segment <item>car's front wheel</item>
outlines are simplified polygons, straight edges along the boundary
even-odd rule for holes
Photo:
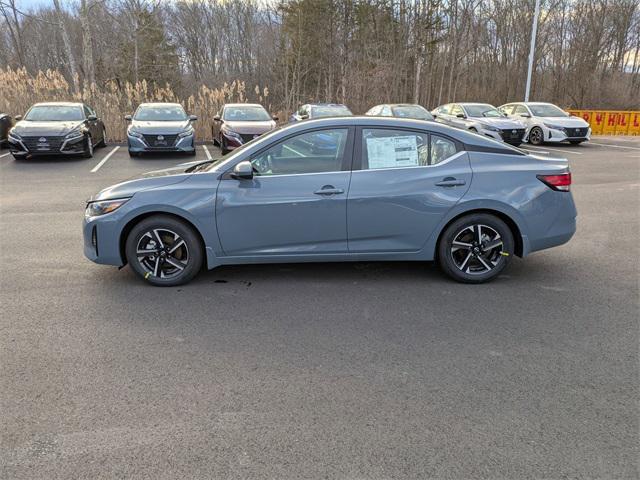
[[[85,140],[85,148],[84,155],[83,153],[84,158],[92,158],[93,156],[94,149],[92,137],[90,135],[86,135]]]
[[[532,144],[533,145],[541,145],[544,141],[544,135],[543,130],[539,127],[533,127],[529,133],[528,142]]]
[[[482,283],[492,280],[504,270],[512,257],[514,250],[514,240],[511,231],[504,221],[493,215],[487,214],[472,214],[462,217],[455,221],[446,228],[441,237],[438,246],[438,257],[439,263],[444,272],[455,280],[464,283]]]
[[[192,227],[177,219],[166,215],[154,215],[143,220],[133,227],[126,240],[125,249],[127,261],[136,274],[155,286],[174,286],[186,283],[192,279],[200,270],[203,262],[203,249],[200,239]]]

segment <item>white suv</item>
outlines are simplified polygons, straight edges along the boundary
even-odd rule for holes
[[[568,141],[572,144],[579,144],[590,139],[591,131],[588,123],[579,117],[572,116],[557,106],[549,103],[539,102],[519,102],[502,105],[498,109],[512,119],[517,119],[525,123],[527,127],[527,132],[525,136],[526,141],[534,145],[539,145],[545,142],[563,142]]]

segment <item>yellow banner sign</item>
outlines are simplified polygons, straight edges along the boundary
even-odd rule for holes
[[[570,110],[568,112],[572,115],[580,117],[589,123],[594,135],[640,135],[640,111],[617,111],[595,110]]]

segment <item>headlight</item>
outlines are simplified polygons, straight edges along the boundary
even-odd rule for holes
[[[231,130],[225,129],[223,129],[222,132],[225,135],[236,138],[237,139],[242,140],[241,135]]]
[[[564,130],[565,127],[557,125],[544,122],[544,125],[549,128],[551,129],[560,130]]]
[[[194,129],[193,128],[189,128],[189,129],[184,131],[184,132],[179,133],[178,136],[179,138],[183,138],[189,136],[190,136],[194,133]]]
[[[84,134],[81,130],[77,129],[78,130],[75,130],[66,135],[65,138],[66,139],[68,140],[82,137]]]
[[[128,130],[128,134],[131,136],[142,139],[144,138],[142,134],[131,128]]]
[[[9,133],[9,138],[13,139],[17,141],[21,141],[21,137],[16,133],[12,130],[10,130]]]
[[[116,210],[124,204],[130,199],[128,197],[123,199],[119,199],[99,201],[92,202],[88,203],[85,212],[85,217],[91,217],[98,216],[110,213]]]
[[[486,124],[480,123],[480,126],[484,129],[491,131],[495,131],[496,132],[500,131],[500,129],[490,125]]]

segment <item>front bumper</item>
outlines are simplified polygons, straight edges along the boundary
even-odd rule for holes
[[[8,139],[9,148],[12,155],[16,157],[53,156],[60,156],[77,155],[85,153],[85,136],[68,139],[64,137],[46,137],[46,142],[40,142],[30,137],[26,137],[19,139],[10,136]]]
[[[518,145],[522,143],[525,132],[525,129],[516,129],[498,130],[498,131],[480,128],[478,132],[482,135],[492,138],[499,141],[514,145]]]
[[[84,255],[90,260],[96,263],[117,266],[121,266],[125,264],[120,247],[120,239],[122,215],[117,209],[116,211],[108,214],[94,217],[84,217],[83,224]]]
[[[572,128],[553,129],[545,126],[543,129],[545,142],[556,143],[571,141],[586,141],[590,140],[591,132],[591,128],[578,129]]]
[[[149,144],[146,140],[138,137],[127,134],[128,142],[128,147],[130,151],[139,153],[146,152],[193,152],[195,149],[195,138],[194,134],[183,137],[176,138],[175,142],[170,145],[162,145],[158,146]]]

